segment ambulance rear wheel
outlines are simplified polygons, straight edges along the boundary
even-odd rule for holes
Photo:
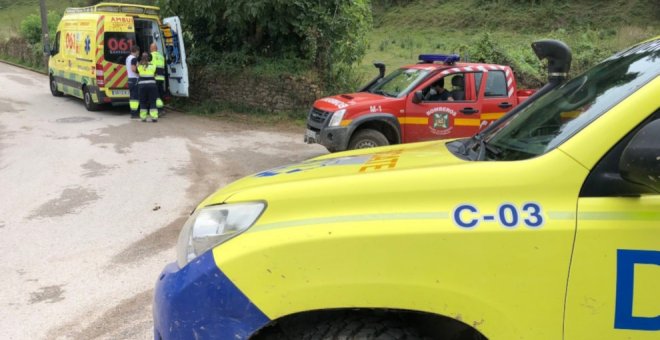
[[[83,99],[85,106],[88,111],[96,111],[99,109],[99,105],[95,103],[94,102],[91,94],[86,85],[83,89]]]
[[[419,339],[429,339],[414,328],[406,325],[394,318],[368,317],[361,316],[359,317],[350,317],[327,320],[323,322],[311,325],[304,329],[293,338],[314,340],[319,339],[388,339],[396,340]]]
[[[54,77],[51,74],[50,79],[50,86],[51,94],[56,97],[60,97],[63,96],[63,93],[57,90],[57,83]]]
[[[357,132],[351,139],[348,146],[349,150],[355,149],[370,148],[382,146],[389,145],[389,141],[381,132],[371,129],[364,129]]]

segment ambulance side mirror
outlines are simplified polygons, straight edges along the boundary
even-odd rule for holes
[[[645,186],[656,193],[660,193],[660,118],[648,124],[638,131],[623,151],[619,164],[619,169],[622,177],[627,181]]]
[[[413,103],[418,104],[422,102],[424,98],[423,92],[421,91],[417,91],[413,93],[412,101]]]

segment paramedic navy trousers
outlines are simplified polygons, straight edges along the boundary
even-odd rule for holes
[[[141,80],[138,84],[138,90],[140,98],[140,118],[143,120],[147,118],[147,111],[153,120],[158,120],[158,110],[156,102],[159,95],[157,86],[154,79],[146,82]]]
[[[140,100],[138,92],[138,78],[128,78],[129,94],[130,92],[129,102],[131,117],[136,119],[139,115],[139,100]]]

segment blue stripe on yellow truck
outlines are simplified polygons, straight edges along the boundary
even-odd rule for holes
[[[224,274],[214,263],[211,252],[201,256],[194,262],[181,270],[174,263],[166,267],[161,274],[155,293],[155,304],[159,307],[154,312],[154,327],[163,333],[156,332],[155,339],[186,339],[203,338],[226,339],[244,339],[270,321]]]

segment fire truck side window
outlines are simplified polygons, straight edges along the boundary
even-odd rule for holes
[[[462,101],[466,100],[465,77],[465,75],[461,73],[457,74],[454,74],[451,79],[451,85],[452,85],[450,94],[453,99],[457,101]]]
[[[488,74],[486,83],[485,96],[488,97],[507,97],[507,88],[506,79],[505,75],[503,71],[489,71]]]
[[[483,73],[481,72],[476,72],[475,74],[474,72],[475,86],[475,92],[477,99],[478,99],[480,92],[483,77]]]

